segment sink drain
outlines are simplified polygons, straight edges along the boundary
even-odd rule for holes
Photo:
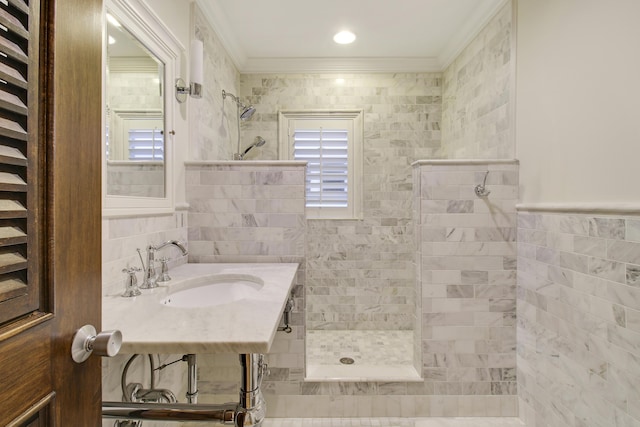
[[[349,357],[342,357],[344,358],[340,358],[340,360],[339,360],[341,364],[350,365],[355,363],[354,359]]]

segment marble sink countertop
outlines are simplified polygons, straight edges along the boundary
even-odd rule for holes
[[[211,353],[268,353],[275,335],[298,268],[297,263],[231,264],[227,263],[213,264],[182,264],[168,272],[172,280],[154,289],[142,290],[142,295],[125,299],[120,294],[104,296],[102,302],[102,330],[121,330],[123,338],[120,354],[168,354],[183,353],[188,354]],[[181,308],[166,306],[159,302],[183,280],[212,274],[240,274],[257,276],[264,281],[264,286],[254,297],[221,305],[197,308]]]

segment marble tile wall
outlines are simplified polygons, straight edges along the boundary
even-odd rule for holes
[[[120,109],[123,110],[139,110],[142,108],[153,110],[162,110],[163,106],[157,81],[158,77],[157,71],[123,71],[121,67],[111,71],[108,76],[109,77],[108,106],[111,111]],[[119,64],[124,61],[118,61]]]
[[[640,217],[617,214],[604,215],[593,213],[531,212],[520,211],[518,215],[518,347],[517,355],[520,415],[529,427],[640,427],[640,280]]]
[[[415,322],[415,278],[413,266],[414,239],[412,221],[412,181],[410,164],[416,159],[437,157],[440,152],[441,75],[425,73],[414,74],[253,74],[241,76],[241,95],[258,108],[255,117],[246,123],[242,133],[249,139],[259,134],[268,140],[267,144],[254,152],[256,158],[277,159],[277,113],[282,110],[325,109],[364,109],[364,203],[362,220],[309,220],[307,230],[306,314],[308,327],[314,329],[406,329],[413,329]]]
[[[419,171],[419,207],[416,211],[417,234],[420,238],[419,261],[422,302],[422,356],[424,381],[436,395],[482,396],[503,397],[506,403],[516,396],[516,203],[518,195],[518,166],[516,161],[466,161],[434,160],[417,162],[415,166]],[[482,183],[487,170],[486,188],[491,192],[487,197],[477,197],[474,191],[476,185]]]
[[[450,65],[443,72],[442,131],[444,158],[491,159],[515,159],[515,146],[511,132],[514,118],[512,111],[513,106],[512,97],[515,76],[513,72],[515,56],[513,38],[514,37],[511,0],[509,1]]]
[[[283,165],[267,162],[234,161],[205,164],[188,164],[186,170],[186,199],[189,206],[189,241],[191,262],[302,262],[305,254],[306,233],[304,179],[306,165],[302,162],[290,162]]]
[[[117,164],[109,163],[106,174],[107,178],[107,188],[110,195],[118,195],[140,197],[164,197],[164,164],[127,163],[119,163]]]

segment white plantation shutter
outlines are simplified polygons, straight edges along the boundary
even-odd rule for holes
[[[328,129],[321,127],[317,129],[295,129],[293,135],[294,160],[307,160],[306,189],[306,206],[316,208],[348,208],[348,196],[349,192],[348,183],[349,161],[348,156],[349,152],[348,147],[349,134],[348,129]]]
[[[347,111],[343,112],[320,112],[280,113],[280,129],[287,129],[287,135],[281,135],[280,144],[280,152],[283,158],[307,162],[305,190],[307,219],[351,219],[358,218],[361,210],[359,192],[361,185],[361,154],[362,150],[361,129],[361,111]]]
[[[164,140],[162,130],[155,128],[129,128],[128,134],[129,160],[143,160],[150,161],[157,160],[159,161],[164,159]]]

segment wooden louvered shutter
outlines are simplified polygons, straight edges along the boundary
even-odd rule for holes
[[[40,270],[37,265],[41,255],[41,245],[38,240],[40,223],[39,219],[41,194],[38,194],[44,165],[40,159],[41,148],[40,121],[38,106],[39,57],[38,34],[38,0],[0,0],[0,324],[25,315],[40,308]]]

